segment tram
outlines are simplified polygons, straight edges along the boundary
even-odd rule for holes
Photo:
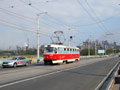
[[[44,58],[44,64],[53,64],[66,63],[71,62],[78,61],[80,56],[79,52],[79,48],[75,47],[65,46],[61,45],[57,45],[52,44],[48,45],[45,45],[44,48],[44,56],[43,54]]]

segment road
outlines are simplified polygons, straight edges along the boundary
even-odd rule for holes
[[[51,65],[45,66],[41,65],[33,66],[26,68],[13,69],[9,70],[5,70],[5,72],[2,68],[0,74],[0,90],[94,90],[103,79],[109,72],[119,60],[119,58],[117,57],[114,57],[110,58],[104,58],[98,59],[84,60],[80,61],[77,63],[73,63],[65,65],[57,65],[49,66]]]

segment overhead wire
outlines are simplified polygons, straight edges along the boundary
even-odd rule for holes
[[[20,27],[21,26],[14,23],[11,23],[10,21],[10,23],[7,21],[0,19],[0,23],[1,21],[15,26],[16,26]],[[31,27],[31,29],[32,29],[32,28]],[[33,28],[33,30],[34,30],[34,29]]]
[[[88,25],[93,25],[98,23],[100,23],[105,21],[111,19],[112,17],[111,17],[105,20],[102,20],[95,23],[86,24],[86,25],[84,24],[84,25],[79,25],[79,26],[88,26]],[[63,26],[66,26],[69,27],[68,25],[65,24],[62,24],[57,22],[54,22],[52,21],[54,23],[58,25],[63,25]],[[48,15],[49,17],[52,17],[48,19],[54,20],[53,19],[57,21],[54,17],[51,16],[50,14],[45,14]],[[32,6],[33,8],[36,9],[37,11],[41,11],[37,8],[36,7]],[[24,3],[24,4],[29,5],[26,3],[24,1],[20,0],[21,2]],[[57,0],[51,0],[51,1],[48,0],[48,1],[45,2],[52,2]],[[51,18],[52,18],[52,19]]]
[[[26,21],[31,22],[35,24],[37,23],[33,22],[33,20],[35,18],[33,18],[23,15],[18,14],[14,12],[10,11],[6,9],[0,8],[0,11],[1,9],[3,13],[7,14],[11,14],[18,18],[22,18],[22,20],[28,20]]]
[[[83,5],[80,0],[76,0],[78,3],[84,10],[89,16],[93,21],[95,21],[96,24],[96,19],[94,19],[90,13],[88,11]],[[101,28],[101,26],[99,26],[98,22],[97,25]],[[101,30],[102,29],[100,29],[100,30]]]
[[[26,29],[24,29],[20,27],[9,25],[11,23],[4,22],[6,23],[0,22],[0,25],[2,25],[16,29],[20,31],[30,32],[35,33],[37,33],[37,31],[30,30]],[[51,37],[49,35],[39,32],[39,33],[43,35]]]
[[[35,8],[36,10],[38,9],[36,8]],[[38,10],[40,11],[39,8]],[[30,7],[31,7],[31,6],[30,5]]]
[[[24,18],[21,20],[29,19],[28,22],[32,22],[33,24],[33,20],[34,18],[29,17],[15,13],[5,9],[1,8],[0,9],[4,10],[4,13],[8,14],[12,14],[12,17],[14,15],[19,18]],[[46,25],[50,26],[52,25],[48,25],[50,24],[44,22],[43,20],[42,23]],[[53,26],[50,28],[54,28],[55,29]],[[35,22],[34,24],[36,24]],[[5,13],[5,11],[6,11],[6,12]]]
[[[0,25],[2,25],[16,29],[22,31],[28,32],[37,33],[34,31],[28,30],[18,27],[9,25],[9,24],[4,23],[0,22]]]
[[[77,0],[78,4],[82,7],[92,20],[95,21],[96,24],[96,19],[94,19],[87,9],[84,7],[80,1],[81,0]],[[109,32],[105,32],[107,31],[103,29],[105,28],[101,27],[100,23],[97,23],[97,24],[99,27],[101,33],[104,32],[104,33],[108,33]],[[100,22],[101,22],[101,21],[100,20]],[[102,30],[101,31],[101,29],[102,29]],[[97,30],[97,32],[98,32],[98,31]]]
[[[43,12],[41,11],[37,8],[32,5],[30,7],[35,9],[35,10],[39,12],[37,13],[39,13]],[[27,5],[28,7],[28,4],[22,0],[18,0],[21,2]],[[50,26],[52,25],[50,25],[44,22],[44,24],[46,24]],[[56,29],[56,27],[52,26],[53,27],[52,28]]]
[[[97,15],[93,9],[89,4],[87,0],[85,0],[86,3],[91,10],[95,16],[96,18],[100,23],[104,29],[105,30],[107,30],[109,32],[107,27],[105,26],[103,22],[101,22],[101,20]]]
[[[95,23],[99,26],[100,32],[105,32],[100,30],[102,29],[99,25],[99,23],[96,23],[96,21],[89,12],[83,5],[81,2],[82,1],[76,0],[78,3],[89,16]],[[97,30],[97,32],[98,32],[98,31]],[[90,33],[90,35],[91,35],[91,34]],[[88,36],[89,36],[89,35],[88,34]]]
[[[113,17],[113,16],[106,19],[99,21],[98,21],[94,23],[83,24],[77,25],[73,25],[76,26],[89,26],[98,24],[102,22],[105,22],[113,18]]]
[[[109,32],[110,34],[110,32],[106,26],[106,24],[105,26],[103,22],[101,22],[101,20],[97,15],[93,9],[90,5],[87,0],[85,0],[86,3],[93,13],[98,21],[99,21],[102,26],[103,26],[104,30],[108,30],[106,31]],[[111,37],[112,39],[114,38],[112,37]],[[106,35],[106,34],[105,33],[105,35]]]
[[[43,12],[41,11],[32,5],[29,5],[31,7],[37,10],[38,11],[40,11],[37,13]],[[27,5],[28,6],[28,4],[22,0],[18,0],[21,2]]]
[[[100,21],[86,25],[80,25],[82,26],[86,26],[96,24],[98,24],[102,21]],[[55,24],[64,26],[69,27],[71,26],[69,26],[64,24],[60,24],[55,22]],[[40,10],[32,5],[30,7],[34,8],[35,9],[40,12],[42,12]],[[21,2],[27,5],[29,5],[27,3],[22,0],[20,0]],[[54,19],[50,14],[49,16]],[[45,24],[47,24],[46,22]],[[47,15],[48,15],[48,14],[47,13]],[[50,26],[50,25],[49,24],[49,26]]]
[[[43,12],[41,11],[37,8],[35,6],[31,5],[30,7],[34,8],[36,10],[40,12],[38,13]],[[27,5],[29,5],[27,3],[22,0],[18,0],[21,2]],[[52,18],[53,18],[51,15],[47,14],[49,16]],[[55,23],[58,25],[61,25],[57,23]],[[48,2],[49,2],[49,1],[48,0]],[[50,2],[51,2],[51,1],[50,0]],[[62,25],[63,25],[63,24],[62,23]]]
[[[32,5],[30,5],[30,7],[36,9],[34,10],[39,11],[39,13],[43,12],[41,11]],[[18,0],[21,2],[28,6],[28,4],[22,0]],[[50,25],[44,22],[42,23],[49,25],[50,27]],[[53,25],[52,28],[54,28]]]
[[[29,23],[31,19],[31,23],[34,18],[29,17],[15,13],[5,9],[1,8],[0,9],[3,10],[8,12],[4,12],[8,14],[9,13],[13,15],[13,14],[18,17],[20,18],[24,18],[21,20],[28,19],[29,19]],[[49,27],[50,25],[44,22],[43,23],[48,25]],[[54,28],[53,26],[52,28]]]

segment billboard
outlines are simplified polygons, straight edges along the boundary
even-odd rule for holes
[[[98,53],[101,54],[105,53],[105,50],[98,50]]]

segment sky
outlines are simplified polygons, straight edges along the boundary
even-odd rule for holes
[[[28,41],[29,39],[29,47],[36,47],[37,45],[37,34],[35,33],[37,30],[37,14],[40,14],[39,18],[40,34],[40,45],[49,44],[51,43],[51,37],[55,31],[63,31],[66,40],[64,44],[68,46],[68,40],[69,36],[68,32],[70,28],[70,36],[73,36],[73,40],[69,43],[73,46],[76,46],[80,44],[84,41],[89,38],[91,40],[107,40],[110,42],[117,42],[117,44],[120,44],[120,39],[119,41],[120,35],[120,0],[0,0],[0,50],[3,49],[1,50],[15,49],[16,47],[17,46],[24,47]]]

